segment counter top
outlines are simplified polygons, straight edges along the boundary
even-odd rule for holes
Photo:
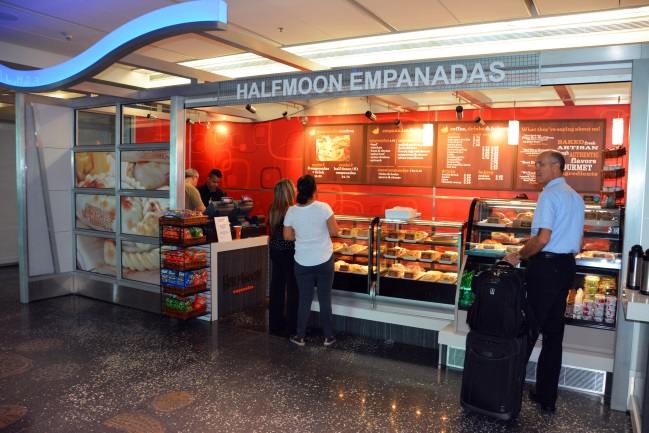
[[[625,318],[630,321],[649,322],[649,296],[642,294],[638,291],[625,288],[624,287],[621,300],[623,305]]]
[[[268,235],[259,236],[241,239],[237,239],[230,241],[224,242],[220,242],[210,243],[212,251],[216,252],[229,251],[260,246],[266,245],[268,242]]]

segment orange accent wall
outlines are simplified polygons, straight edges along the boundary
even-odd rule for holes
[[[295,182],[303,173],[303,159],[304,127],[297,118],[289,120],[281,119],[257,123],[241,123],[225,122],[213,123],[209,129],[205,123],[188,125],[188,144],[186,166],[196,168],[201,175],[199,182],[203,183],[209,170],[219,167],[224,173],[222,188],[232,196],[238,199],[242,194],[252,196],[255,202],[254,214],[266,214],[272,199],[272,189],[277,180],[287,177]],[[385,209],[398,205],[416,208],[422,213],[422,218],[467,220],[470,203],[467,197],[512,198],[518,193],[514,191],[465,190],[459,189],[387,186],[319,184],[319,199],[330,204],[337,214],[368,216],[382,216]],[[545,107],[506,109],[465,110],[464,118],[468,123],[479,114],[486,122],[500,120],[606,119],[606,147],[611,147],[612,118],[623,117],[628,131],[629,120],[629,105],[598,106]],[[455,121],[455,110],[445,111],[399,113],[402,122],[430,122]],[[332,115],[328,116],[309,116],[309,125],[369,123],[364,115]],[[377,122],[392,122],[395,118],[395,113],[377,114]],[[626,179],[604,179],[604,185],[619,185],[626,188]],[[627,156],[608,162],[627,166]],[[529,199],[536,199],[537,193],[528,193]],[[628,150],[628,133],[625,137],[625,146]]]

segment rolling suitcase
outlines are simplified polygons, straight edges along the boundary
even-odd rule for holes
[[[461,393],[461,405],[467,410],[479,413],[503,420],[508,420],[516,417],[520,411],[525,374],[525,364],[527,356],[527,339],[525,335],[513,338],[505,338],[485,335],[471,330],[467,337],[463,377]]]
[[[522,276],[520,271],[507,262],[498,262],[489,269],[478,273],[472,282],[472,290],[475,295],[475,300],[468,313],[467,320],[471,330],[467,336],[461,396],[461,404],[465,409],[503,420],[508,420],[516,417],[520,412],[527,357],[527,325],[526,302]]]

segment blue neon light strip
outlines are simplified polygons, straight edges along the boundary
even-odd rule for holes
[[[156,10],[134,19],[114,30],[89,48],[75,57],[60,64],[37,70],[16,70],[0,65],[0,86],[22,91],[45,91],[55,89],[81,81],[87,76],[96,74],[125,55],[156,40],[182,33],[219,28],[219,25],[227,24],[227,5],[224,0],[196,0],[177,4]]]

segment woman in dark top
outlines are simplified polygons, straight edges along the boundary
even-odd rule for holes
[[[269,248],[272,270],[270,286],[269,319],[269,332],[278,335],[288,336],[296,333],[298,300],[298,289],[296,283],[294,271],[294,242],[284,240],[283,233],[283,227],[284,217],[289,207],[295,203],[295,190],[291,181],[287,179],[282,179],[274,186],[274,198],[269,212],[270,234]]]

